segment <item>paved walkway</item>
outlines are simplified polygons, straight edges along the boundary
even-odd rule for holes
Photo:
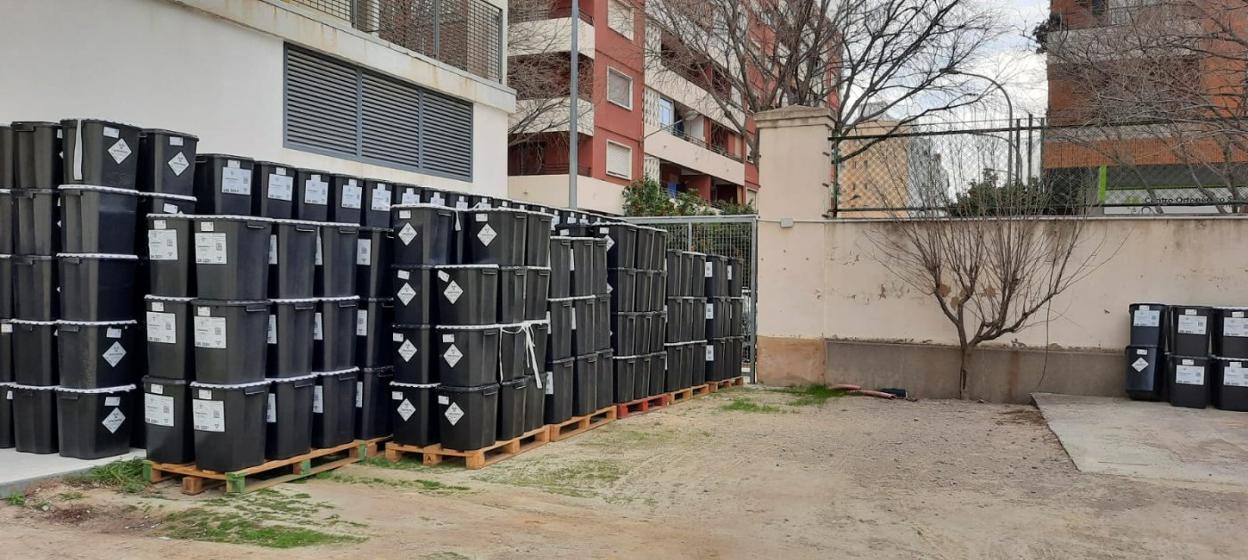
[[[21,490],[33,483],[50,478],[59,477],[84,471],[96,466],[122,459],[145,456],[144,450],[134,450],[128,455],[95,460],[85,460],[62,457],[56,454],[43,455],[17,452],[13,449],[0,449],[0,497],[4,497],[15,491]]]

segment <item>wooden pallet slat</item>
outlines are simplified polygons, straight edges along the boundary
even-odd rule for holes
[[[704,383],[704,384],[694,386],[688,389],[692,392],[691,396],[695,397],[709,394],[712,392],[709,387],[709,385]]]
[[[226,473],[198,468],[193,464],[171,464],[145,461],[144,470],[150,483],[155,484],[173,477],[181,477],[182,493],[190,495],[198,494],[208,489],[224,485],[226,493],[236,494],[251,492],[307,477],[359,461],[367,445],[362,445],[358,440],[340,445],[312,451],[286,459],[269,461],[255,466]],[[257,476],[277,473],[284,470],[290,470],[285,473],[263,478]],[[345,457],[331,458],[346,453]]]
[[[686,388],[670,392],[667,394],[669,404],[677,404],[685,402],[693,398],[693,388]]]
[[[739,376],[724,380],[716,381],[711,381],[707,383],[709,391],[713,393],[734,386],[743,386],[745,383],[745,376]]]
[[[646,413],[667,406],[669,403],[667,399],[668,395],[664,393],[639,399],[616,405],[617,411],[617,419],[623,419],[633,415]]]
[[[588,415],[573,417],[563,422],[549,425],[549,439],[553,442],[567,439],[617,420],[617,406],[613,405],[598,410]]]
[[[537,448],[549,442],[549,433],[545,425],[512,439],[496,442],[492,445],[481,449],[470,451],[462,451],[447,449],[438,444],[423,447],[406,445],[390,442],[385,447],[385,458],[391,462],[397,462],[406,454],[421,454],[424,466],[436,466],[448,458],[463,458],[467,469],[476,470]]]

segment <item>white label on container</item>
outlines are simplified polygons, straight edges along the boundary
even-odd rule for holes
[[[1242,318],[1229,317],[1224,319],[1223,326],[1223,335],[1231,337],[1248,337],[1248,319]]]
[[[445,206],[445,198],[439,193],[436,192],[431,195],[429,202],[434,205]]]
[[[410,341],[404,340],[398,351],[401,358],[406,362],[410,362],[413,357],[417,354],[418,350]]]
[[[1133,319],[1133,326],[1140,327],[1158,327],[1160,324],[1160,310],[1155,310],[1145,307],[1141,307],[1134,312]]]
[[[267,330],[266,336],[267,340],[267,344],[278,344],[277,317],[275,314],[269,314]]]
[[[11,401],[12,399],[13,401],[13,392],[10,388],[10,390],[6,390],[6,399]]]
[[[444,395],[440,395],[437,397],[437,401],[439,405],[446,405],[450,403],[449,397]]]
[[[310,204],[324,206],[328,205],[328,183],[320,179],[320,175],[312,175],[309,179],[305,181],[303,197],[305,204]]]
[[[110,138],[119,138],[120,131],[116,128],[112,127],[103,127],[103,136]]]
[[[222,168],[221,188],[221,192],[226,194],[247,195],[251,194],[252,171],[249,169],[245,169],[230,167]]]
[[[396,274],[397,278],[401,279],[406,280],[410,278],[410,274],[408,271],[404,270],[399,270]]]
[[[149,259],[153,261],[174,261],[178,259],[178,234],[177,230],[156,229],[148,231],[148,239]]]
[[[547,371],[545,374],[545,389],[544,393],[547,395],[554,395],[553,378],[553,372]]]
[[[444,271],[439,271],[438,274],[438,278],[442,281],[448,281],[450,278],[449,274]]]
[[[575,251],[569,248],[569,271],[576,271],[575,260]]]
[[[419,196],[417,192],[413,189],[408,189],[402,193],[400,202],[403,204],[412,204],[419,203]]]
[[[458,362],[462,359],[463,355],[457,347],[453,343],[444,354],[444,358],[450,367],[454,368]]]
[[[355,399],[355,408],[362,408],[363,404],[363,382],[357,380],[356,384]]]
[[[577,315],[574,311],[568,315],[570,319],[570,330],[577,331],[577,324],[576,319]]]
[[[123,346],[118,342],[114,342],[102,356],[110,366],[115,367],[124,358],[127,353]]]
[[[708,343],[705,348],[705,361],[715,361],[715,355],[714,346]]]
[[[410,219],[411,217],[411,212],[407,210],[400,210],[398,213],[398,218],[401,219]]]
[[[727,278],[728,280],[732,280],[733,276],[733,266],[729,265],[727,267]]]
[[[319,311],[314,314],[314,326],[313,332],[314,340],[323,340],[322,315]]]
[[[457,201],[455,205],[456,209],[460,210],[464,210],[468,209],[469,205],[466,199],[461,198],[461,199]]]
[[[293,177],[275,174],[270,174],[268,184],[268,198],[278,200],[293,201]]]
[[[1248,387],[1248,368],[1242,367],[1242,362],[1233,362],[1223,370],[1223,386],[1240,387]]]
[[[363,190],[361,186],[343,185],[341,195],[341,199],[340,203],[342,208],[360,209],[362,205],[362,196]]]
[[[615,245],[614,241],[612,237],[608,235],[605,238],[607,242],[607,249],[608,251]]]
[[[114,408],[112,412],[100,423],[111,433],[115,433],[123,424],[126,418],[119,408]]]
[[[705,319],[709,320],[714,319],[714,305],[711,303],[707,303],[705,306]]]
[[[107,396],[104,403],[106,407],[112,406],[114,407],[121,406],[121,397],[115,396]]]
[[[410,245],[411,241],[415,239],[418,233],[416,229],[409,223],[405,223],[404,227],[400,231],[398,236],[405,246]]]
[[[394,332],[396,333],[392,333],[392,341],[395,342],[401,342],[405,340],[404,336],[400,333]]]
[[[497,234],[493,228],[487,223],[480,231],[477,235],[478,239],[482,242],[483,245],[488,247],[497,236]]]
[[[186,157],[182,152],[179,152],[167,162],[167,164],[176,176],[180,176],[190,165]]]
[[[405,306],[415,297],[416,293],[414,289],[407,283],[404,284],[396,294]]]
[[[195,256],[197,264],[207,264],[211,265],[224,264],[228,264],[228,258],[226,242],[227,234],[219,233],[195,233]]]
[[[1204,316],[1184,315],[1178,316],[1178,332],[1181,334],[1202,335],[1206,334],[1207,330],[1206,324],[1208,319]]]
[[[184,146],[184,138],[177,136],[169,136],[168,141],[170,146]]]
[[[8,334],[13,332],[13,328],[11,324],[0,324],[0,333]]]
[[[403,393],[400,391],[392,391],[391,396],[392,400],[398,401],[403,399]]]
[[[214,432],[220,433],[225,431],[224,401],[218,401],[194,399],[193,402],[193,429],[197,431]]]
[[[1132,368],[1138,372],[1142,372],[1148,365],[1148,361],[1143,358],[1137,358],[1137,360],[1132,363]]]
[[[707,261],[704,266],[704,276],[707,278],[713,278],[713,262]]]
[[[215,231],[215,224],[209,221],[205,221],[200,223],[200,231],[205,232],[211,232]]]
[[[200,316],[204,316],[206,317],[211,315],[211,309],[207,307],[197,307],[197,314]]]
[[[458,407],[457,403],[451,403],[444,415],[453,427],[464,416],[464,412]]]
[[[149,392],[153,394],[159,395],[163,395],[163,385],[152,383],[150,386]]]
[[[174,406],[174,398],[171,396],[164,396],[154,393],[146,393],[144,403],[146,423],[158,426],[173,427],[175,426],[174,414],[173,410]]]
[[[147,341],[152,343],[177,344],[176,314],[171,313],[165,313],[153,311],[146,312]]]
[[[223,349],[227,348],[226,321],[225,317],[210,317],[196,316],[194,319],[194,346],[200,348]]]
[[[1205,383],[1204,376],[1205,372],[1205,368],[1201,366],[1187,365],[1176,365],[1175,382],[1179,384],[1202,385]]]
[[[452,304],[456,303],[459,298],[463,293],[463,291],[456,282],[452,281],[444,291],[444,295]]]
[[[479,223],[483,223],[488,222],[488,214],[481,213],[477,213],[474,217],[475,221]]]
[[[357,309],[356,332],[356,336],[368,336],[368,318],[369,314],[367,309]]]
[[[323,387],[319,384],[314,386],[313,412],[319,414],[324,412],[323,407]]]
[[[202,389],[198,391],[199,399],[204,400],[212,400],[212,390]]]
[[[372,192],[371,201],[370,205],[373,211],[384,212],[389,212],[391,207],[392,194],[384,184],[377,184]]]
[[[455,335],[453,334],[446,334],[442,335],[442,342],[445,343],[451,343],[455,342]]]
[[[371,266],[371,249],[372,247],[370,239],[359,239],[357,242],[357,255],[356,264],[362,266]]]
[[[403,399],[401,404],[397,408],[396,410],[404,421],[409,420],[411,416],[415,413],[416,409],[409,400]],[[402,398],[402,393],[394,393],[398,396],[395,400]]]
[[[121,337],[123,333],[123,329],[119,328],[111,327],[106,329],[106,338],[117,339]]]
[[[277,423],[276,406],[276,397],[275,393],[268,393],[267,397],[266,418],[266,423]]]
[[[277,235],[275,234],[271,234],[269,240],[268,261],[270,265],[274,265],[279,264],[278,254]]]
[[[119,139],[108,150],[108,152],[118,165],[126,160],[133,152],[124,139]]]
[[[177,206],[173,204],[165,203],[163,206],[163,212],[171,214],[181,214],[181,209]]]

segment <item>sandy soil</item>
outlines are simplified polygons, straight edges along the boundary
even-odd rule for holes
[[[313,506],[257,516],[271,521],[366,537],[363,542],[281,550],[251,546],[168,539],[166,514],[192,507],[257,512],[247,501],[226,501],[215,493],[188,499],[167,486],[148,496],[121,495],[108,490],[88,490],[82,498],[62,502],[66,487],[43,488],[29,503],[47,499],[48,509],[0,506],[0,541],[26,558],[148,558],[164,560],[222,558],[314,558],[334,554],[386,558],[845,558],[1196,559],[1248,557],[1248,488],[1143,480],[1077,472],[1034,408],[949,401],[890,402],[866,398],[835,398],[820,406],[787,406],[793,396],[748,388],[699,399],[669,410],[631,418],[478,471],[416,467],[400,470],[353,464],[329,478],[280,487],[280,498]],[[722,407],[736,397],[775,407],[768,412],[725,411]]]

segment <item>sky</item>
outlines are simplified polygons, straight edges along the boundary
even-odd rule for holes
[[[1028,112],[1043,117],[1047,103],[1047,85],[1045,69],[1045,56],[1036,54],[1029,35],[1035,26],[1047,18],[1049,0],[983,0],[999,11],[1001,21],[1007,28],[1005,35],[992,44],[984,61],[973,69],[978,73],[999,77],[1014,103],[1016,117],[1024,117]],[[1006,118],[1006,108],[1002,106],[981,110],[980,118]]]

